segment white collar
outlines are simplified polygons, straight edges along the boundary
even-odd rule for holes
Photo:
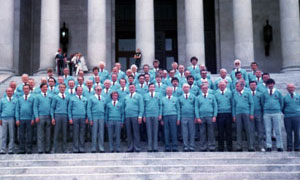
[[[238,93],[243,94],[244,90],[244,89],[240,92]]]
[[[116,102],[115,105],[119,104],[118,103],[118,100],[115,101]],[[113,106],[114,100],[112,100],[112,104]]]
[[[167,100],[169,96],[167,94],[166,96]],[[171,100],[173,96],[171,94],[170,98]]]
[[[149,90],[149,94],[151,97],[151,92]],[[155,90],[153,93],[153,96],[155,96]]]
[[[136,93],[137,92],[133,92],[132,95],[133,98],[134,96]],[[131,93],[128,94],[131,96]]]
[[[93,95],[98,99],[98,94]],[[102,96],[100,95],[101,100],[102,98]]]
[[[207,98],[208,94],[208,91],[205,95],[202,91],[202,95],[203,97],[206,96]]]
[[[77,87],[82,87],[82,88],[86,86],[83,84],[82,85],[78,84]]]
[[[76,95],[77,98],[82,98],[82,94],[81,96]]]
[[[109,89],[105,88],[103,89],[105,93],[106,93],[110,91],[110,87]]]
[[[30,96],[30,92],[27,96],[27,100]],[[23,97],[25,100],[25,96],[26,96],[24,93]]]
[[[8,101],[10,101],[8,96],[6,97]],[[12,101],[13,97],[13,95],[11,98]]]
[[[41,91],[42,96],[44,96],[44,94],[46,94],[46,97],[48,93],[46,91],[46,93],[43,92]]]
[[[75,92],[75,88],[70,88],[69,87],[69,91],[68,89],[69,93],[71,93],[71,89],[72,89],[72,94],[76,93]]]
[[[227,89],[226,87],[223,92],[224,92],[224,95],[226,93]],[[221,94],[223,93],[221,92],[223,91],[219,90]]]
[[[178,87],[173,87],[175,86],[171,87],[175,90],[173,91],[176,91]]]
[[[64,79],[68,78],[69,76],[68,74],[66,78],[65,74],[63,77]]]
[[[185,94],[187,93],[184,93],[184,97],[186,97],[186,94],[189,98],[190,94],[190,91],[189,93]]]
[[[124,91],[128,90],[127,89],[126,85],[124,88]],[[120,87],[121,92],[123,88],[124,87]]]
[[[241,69],[239,66],[239,68],[235,68],[235,72],[239,71],[240,73]]]
[[[256,90],[252,91],[251,89],[251,93],[252,95],[254,91],[254,94],[256,94]]]
[[[62,95],[64,95],[64,97],[66,97],[65,94],[62,94],[60,91],[58,95],[62,98]]]
[[[276,89],[277,88],[273,88],[272,91],[272,93],[275,93]],[[270,94],[270,89],[269,88],[267,89]]]
[[[92,90],[89,92],[93,92],[95,90],[92,88],[90,88]],[[89,91],[89,89],[87,86],[87,91]]]

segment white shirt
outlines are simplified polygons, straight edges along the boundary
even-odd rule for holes
[[[132,93],[132,96],[131,95],[131,93],[129,93],[130,98],[131,97],[134,97],[134,95],[137,93],[136,92]]]
[[[112,104],[113,106],[115,101],[115,107],[118,103],[118,100],[114,101],[112,99]]]
[[[225,88],[223,92],[225,94],[227,90],[227,88]],[[222,93],[222,91],[220,90],[221,95]]]
[[[62,96],[63,94],[65,98],[66,96],[66,95],[61,93],[57,94],[62,98],[63,98]]]
[[[29,99],[30,95],[29,93],[27,96],[27,99]],[[25,101],[25,95],[26,97],[25,93],[23,96],[23,97]]]
[[[184,93],[184,98],[186,98],[186,94],[188,99],[190,95],[190,93],[186,93],[188,94]]]
[[[171,100],[173,96],[171,94],[170,98]],[[168,99],[169,96],[167,94],[166,98]]]
[[[153,98],[155,95],[155,90],[153,93]],[[151,96],[151,92],[149,92],[150,97]]]
[[[98,99],[98,94],[93,95]],[[102,96],[100,95],[101,100],[102,98]]]

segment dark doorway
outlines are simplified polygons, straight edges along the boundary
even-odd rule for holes
[[[175,61],[176,62],[178,62],[178,57],[177,34],[177,4],[176,0],[154,0],[154,7],[155,11],[154,15],[155,17],[155,58],[160,60],[160,67],[164,69],[171,69],[171,63]]]
[[[204,20],[205,40],[205,61],[208,71],[210,71],[212,73],[216,73],[216,43],[215,24],[215,1],[213,0],[205,0],[203,1],[204,15]]]

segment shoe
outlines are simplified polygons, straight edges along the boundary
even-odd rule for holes
[[[292,149],[290,148],[287,149],[288,152],[292,152]],[[295,149],[295,151],[296,151],[296,150]]]
[[[91,151],[91,153],[96,153],[96,151]]]
[[[158,152],[158,150],[153,150],[153,152]]]
[[[32,152],[30,151],[28,152],[26,153],[28,154],[32,154]]]
[[[5,152],[0,152],[0,154],[5,154]]]
[[[8,152],[8,154],[14,154],[14,152]]]
[[[105,153],[105,151],[100,151],[100,153]]]
[[[278,153],[279,152],[283,152],[283,149],[281,148],[277,148]]]
[[[38,152],[38,154],[43,154],[43,152]]]
[[[300,149],[296,149],[293,151],[298,152],[300,151]]]
[[[201,150],[200,148],[199,152],[207,152],[207,150]]]
[[[271,152],[273,150],[271,148],[267,148],[266,150],[267,152]]]
[[[165,149],[165,152],[172,152],[168,149]]]
[[[214,149],[210,149],[209,152],[215,152],[215,150]]]
[[[189,149],[188,148],[184,148],[183,151],[185,152],[189,152]]]
[[[113,149],[112,151],[111,149],[110,153],[114,153]]]
[[[236,152],[242,152],[244,150],[240,149],[237,149]]]
[[[173,149],[172,152],[178,152],[178,149]]]
[[[20,151],[20,152],[17,153],[19,154],[25,154],[25,152],[24,151]]]
[[[147,152],[154,152],[151,150],[147,150]]]
[[[125,152],[130,153],[134,152],[132,151],[134,150],[128,150]]]
[[[255,150],[253,149],[248,149],[248,152],[255,152]]]
[[[192,149],[189,149],[190,152],[194,152],[196,150]]]
[[[135,150],[136,153],[139,153],[141,151],[139,150]]]

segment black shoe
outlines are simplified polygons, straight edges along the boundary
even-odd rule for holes
[[[165,152],[172,152],[168,149],[165,149]]]
[[[210,149],[209,152],[215,152],[215,150],[214,149]]]
[[[100,151],[100,153],[105,153],[105,151]]]
[[[43,154],[43,152],[38,152],[38,154]]]
[[[218,152],[224,152],[224,149],[219,149]]]
[[[207,152],[207,150],[199,150],[199,152]]]
[[[119,149],[118,151],[117,149],[116,153],[120,153]]]
[[[296,149],[293,151],[298,152],[300,151],[300,149]]]
[[[151,150],[147,150],[147,152],[154,152]]]
[[[111,152],[110,150],[110,153],[114,153],[113,149]]]
[[[125,152],[130,153],[134,152],[132,151],[134,150],[128,150]]]
[[[192,149],[189,149],[190,152],[194,152],[196,150]]]
[[[20,152],[17,153],[19,154],[25,154],[25,152],[24,151],[20,151]]]
[[[32,152],[30,151],[28,152],[26,153],[28,154],[32,154]]]
[[[8,154],[14,154],[14,152],[8,152]]]
[[[282,148],[278,148],[277,151],[279,152],[283,152],[283,149]]]
[[[271,148],[267,148],[266,150],[267,152],[271,152],[273,150]]]
[[[236,152],[242,152],[244,150],[240,149],[237,149]]]
[[[44,152],[47,154],[48,154],[52,153],[49,151]]]
[[[136,153],[139,153],[141,151],[139,150],[135,150]]]
[[[158,150],[153,150],[153,152],[158,152]]]
[[[5,152],[0,152],[0,154],[5,154]]]
[[[91,153],[96,153],[96,151],[91,151]]]
[[[189,152],[189,149],[185,148],[182,150],[185,152]]]
[[[178,152],[178,149],[173,149],[172,152]]]
[[[255,150],[253,149],[248,149],[248,152],[255,152]]]

